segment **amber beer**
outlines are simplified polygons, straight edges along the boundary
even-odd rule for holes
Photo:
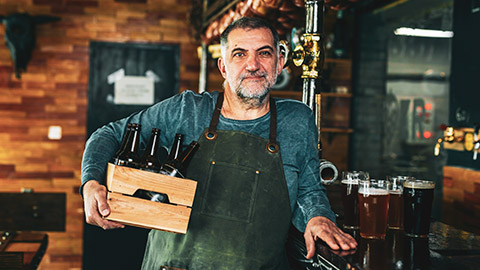
[[[349,229],[359,229],[359,223],[358,200],[358,180],[350,179],[345,179],[341,181],[341,189],[342,201],[344,212],[344,228]]]
[[[429,232],[431,212],[432,208],[434,193],[434,189],[435,185],[434,182],[421,180],[412,180],[404,182],[404,230],[406,235],[413,237],[426,237]]]
[[[401,190],[391,190],[390,193],[389,203],[388,222],[388,227],[392,229],[403,229],[404,204],[403,199],[403,194]]]
[[[380,183],[373,182],[369,183],[360,183],[358,195],[359,201],[360,225],[360,235],[362,238],[377,239],[384,239],[386,235],[387,224],[389,205],[389,197],[388,182],[384,181]]]
[[[387,178],[391,186],[390,190],[389,211],[388,224],[388,228],[392,229],[401,230],[403,229],[404,210],[403,191],[403,185],[405,181],[410,180],[415,180],[415,178],[410,176],[390,176]]]

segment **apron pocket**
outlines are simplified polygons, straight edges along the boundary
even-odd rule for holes
[[[260,172],[255,169],[234,164],[219,162],[212,162],[210,166],[207,180],[205,190],[203,203],[201,209],[202,214],[214,216],[241,222],[250,223],[253,216],[253,211],[255,204],[255,200]],[[228,181],[228,186],[224,180],[226,177],[237,179],[234,181]]]

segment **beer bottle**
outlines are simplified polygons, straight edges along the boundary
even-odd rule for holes
[[[168,196],[167,194],[150,191],[142,189],[137,189],[133,195],[135,197],[142,198],[140,199],[145,199],[156,202],[168,203],[169,201]]]
[[[115,161],[115,165],[125,166],[134,168],[138,168],[138,162],[139,158],[137,152],[139,144],[140,133],[141,129],[141,125],[136,123],[132,123],[131,131],[127,140],[126,146]]]
[[[161,164],[161,163],[158,158],[158,147],[160,136],[161,131],[160,130],[156,128],[152,128],[152,129],[149,141],[147,145],[147,147],[143,155],[140,159],[139,162],[139,169],[153,172],[157,172],[160,170]]]
[[[175,136],[174,142],[169,154],[167,161],[168,160],[175,160],[178,156],[182,149],[182,147],[184,136],[183,134],[177,133]]]
[[[185,172],[188,165],[195,151],[198,149],[199,145],[197,141],[192,141],[188,147],[174,160],[167,160],[167,162],[163,164],[160,173],[176,177],[184,178]]]
[[[116,164],[116,160],[117,160],[121,152],[124,151],[125,147],[126,147],[128,138],[131,132],[132,123],[129,123],[127,126],[126,132],[123,137],[122,140],[120,147],[118,149],[114,155],[111,161],[111,163]]]

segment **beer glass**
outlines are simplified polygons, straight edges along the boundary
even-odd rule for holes
[[[409,176],[391,176],[386,178],[390,183],[390,187],[391,187],[389,191],[390,195],[389,203],[388,222],[388,229],[402,230],[403,228],[404,211],[403,192],[403,183],[407,180],[414,180],[414,178]]]
[[[367,172],[357,171],[350,172],[345,170],[342,174],[341,189],[342,201],[344,212],[344,225],[343,225],[345,229],[358,229],[359,227],[358,199],[358,180],[369,180],[369,175]]]
[[[389,193],[390,183],[385,180],[372,180],[368,181],[359,181],[359,188],[358,192],[360,221],[360,235],[362,238],[375,239],[384,239],[386,235],[388,212],[390,194]]]
[[[423,238],[428,236],[429,231],[432,206],[433,202],[435,183],[431,181],[421,180],[408,180],[404,182],[404,189],[403,193],[404,199],[404,231],[407,236],[414,237],[419,237]]]

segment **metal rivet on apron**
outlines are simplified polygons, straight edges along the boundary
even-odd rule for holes
[[[256,170],[256,173],[257,175],[261,173],[260,172],[259,170]]]
[[[215,163],[215,161],[212,161],[211,164],[214,165]]]
[[[206,131],[204,134],[205,138],[208,140],[212,141],[216,139],[218,135],[217,134],[217,133],[213,131],[214,132]]]
[[[268,142],[266,147],[269,152],[271,153],[275,153],[279,151],[279,147],[278,144]]]

